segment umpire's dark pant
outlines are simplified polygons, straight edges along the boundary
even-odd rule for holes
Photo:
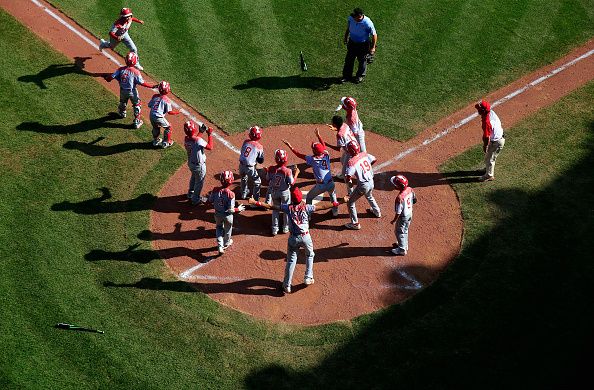
[[[367,63],[365,57],[369,52],[370,46],[370,42],[368,41],[360,43],[355,42],[349,39],[347,46],[347,52],[344,63],[343,72],[343,78],[348,79],[352,77],[355,59],[357,59],[359,63],[358,69],[355,77],[365,77],[366,73]]]

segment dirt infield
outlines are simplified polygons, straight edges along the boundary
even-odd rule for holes
[[[152,244],[174,274],[223,304],[264,319],[302,324],[317,324],[349,319],[404,300],[434,280],[459,251],[463,233],[463,225],[456,196],[449,184],[453,181],[475,180],[475,175],[463,171],[456,177],[443,178],[436,169],[443,162],[480,142],[479,121],[471,116],[474,112],[473,104],[440,121],[407,143],[401,143],[367,132],[368,151],[378,157],[375,194],[384,215],[380,220],[365,214],[366,203],[363,198],[357,205],[363,228],[359,231],[346,231],[342,226],[348,219],[347,209],[342,205],[340,217],[334,219],[327,213],[316,214],[311,225],[316,255],[314,267],[316,283],[306,288],[302,283],[304,268],[302,253],[295,274],[294,293],[284,296],[280,289],[288,235],[269,236],[271,214],[258,211],[247,211],[236,218],[234,230],[234,244],[223,256],[217,257],[212,210],[189,206],[185,198],[189,174],[187,167],[182,165],[161,191],[151,214]],[[505,128],[559,99],[594,78],[594,39],[565,57],[487,96],[491,102],[497,102],[495,108]],[[36,0],[0,0],[1,6],[57,50],[74,60],[76,64],[116,94],[120,92],[116,83],[109,84],[98,77],[117,68],[112,59],[124,61],[111,51],[112,60],[96,49],[97,39],[47,4]],[[406,174],[419,197],[411,230],[410,254],[405,257],[396,257],[386,253],[394,239],[393,227],[388,222],[393,217],[393,193],[386,181],[395,171]],[[237,154],[232,147],[239,148],[245,134],[228,137],[217,131],[221,139],[215,142],[215,151],[207,153],[208,173],[204,191],[210,190],[217,182],[216,174],[225,169],[237,170]],[[274,126],[264,129],[263,142],[269,164],[273,150],[282,146],[280,140],[286,137],[299,151],[308,152],[315,125]],[[178,143],[182,140],[181,126],[184,116],[173,117],[174,137]],[[307,189],[313,185],[311,171],[307,169],[300,180],[300,186]],[[333,134],[320,124],[323,137],[332,141]],[[141,88],[142,99],[147,102],[153,91]],[[177,99],[178,103],[192,115],[199,118],[197,113]],[[337,184],[338,195],[345,195],[345,185]],[[290,155],[290,163],[303,162]],[[336,101],[328,103],[330,113]],[[151,137],[147,126],[147,143]]]

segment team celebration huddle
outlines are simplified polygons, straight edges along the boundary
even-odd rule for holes
[[[306,256],[305,285],[313,284],[314,243],[311,236],[310,223],[312,212],[331,209],[333,218],[339,218],[339,205],[347,203],[349,220],[344,223],[344,229],[359,230],[364,228],[358,219],[357,202],[364,196],[369,205],[367,212],[377,218],[382,218],[383,214],[374,196],[374,165],[378,159],[367,150],[364,127],[357,111],[358,102],[352,97],[342,97],[328,127],[336,138],[326,142],[318,127],[312,133],[311,151],[298,151],[285,139],[272,154],[275,162],[264,170],[265,152],[260,140],[267,135],[261,127],[254,125],[247,130],[247,138],[241,146],[237,171],[230,167],[219,174],[220,185],[207,192],[203,191],[207,170],[206,151],[214,149],[213,129],[202,122],[189,120],[182,126],[185,134],[184,145],[191,174],[187,196],[192,205],[213,207],[216,227],[216,244],[220,256],[233,244],[232,234],[235,214],[244,211],[248,207],[272,212],[270,230],[272,236],[282,233],[288,235],[285,273],[281,289],[286,293],[290,292],[299,249],[303,248]],[[159,90],[148,102],[150,123],[152,128],[152,143],[154,147],[167,148],[173,145],[172,128],[166,116],[180,114],[180,110],[175,110],[169,96],[172,87],[166,80],[152,86],[143,80],[137,49],[128,32],[133,22],[144,24],[142,20],[136,19],[129,8],[123,8],[109,33],[109,41],[101,40],[99,50],[116,47],[122,41],[130,51],[125,57],[125,65],[106,77],[107,81],[117,80],[120,86],[119,115],[125,119],[128,101],[132,101],[134,114],[133,127],[140,128],[143,124],[141,117],[141,101],[136,87],[141,86]],[[375,55],[377,36],[373,23],[357,8],[349,18],[344,37],[348,49],[341,82],[353,81],[357,85],[365,79],[368,64],[372,62]],[[395,191],[393,217],[389,222],[394,225],[396,241],[390,253],[399,256],[408,255],[408,234],[417,197],[407,178],[401,174],[390,177],[390,181]],[[480,181],[493,181],[495,160],[505,143],[500,121],[485,100],[475,106],[482,119],[486,170]],[[295,184],[300,172],[296,164],[288,164],[291,154],[311,168],[316,183],[308,188],[300,188]],[[331,160],[334,152],[338,154],[335,164],[341,164],[333,172]],[[239,178],[238,194],[231,189],[237,174]],[[359,59],[359,68],[353,80],[354,60]],[[325,196],[328,201],[316,202]],[[239,204],[235,199],[248,201]]]

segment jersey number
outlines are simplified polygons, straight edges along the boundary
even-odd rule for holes
[[[370,171],[371,170],[371,166],[368,160],[364,160],[360,165],[362,169],[363,173],[366,173]]]
[[[247,146],[244,151],[243,156],[247,158],[250,154],[252,150],[252,148],[248,146]]]

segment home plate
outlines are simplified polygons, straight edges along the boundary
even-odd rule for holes
[[[323,193],[317,196],[312,200],[312,204],[315,204],[319,202],[323,201]],[[304,200],[307,197],[308,191],[302,191],[302,193],[304,197]]]

